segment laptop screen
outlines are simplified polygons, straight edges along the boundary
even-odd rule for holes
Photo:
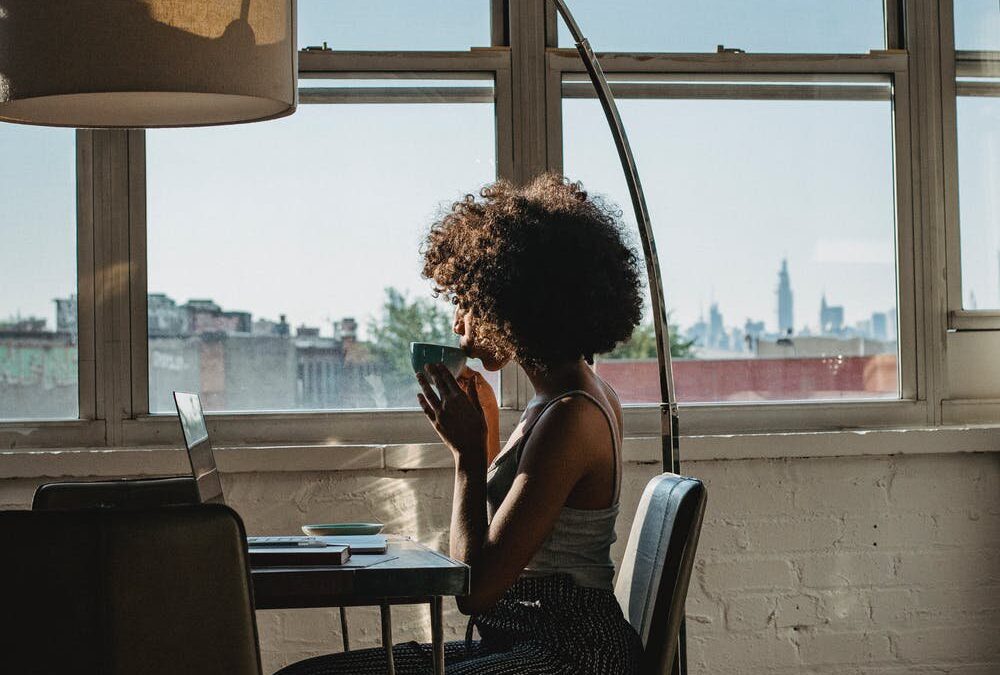
[[[222,488],[213,451],[209,438],[200,399],[197,394],[174,392],[174,397],[191,466],[201,503],[223,503]]]

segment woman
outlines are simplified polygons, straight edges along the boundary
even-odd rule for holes
[[[466,353],[496,371],[514,358],[532,381],[536,394],[503,450],[490,462],[489,422],[496,414],[495,406],[481,405],[474,374],[466,369],[458,381],[440,364],[419,375],[419,405],[454,457],[455,475],[449,552],[471,567],[471,593],[457,601],[482,638],[446,645],[447,673],[636,673],[641,648],[637,635],[624,618],[611,589],[614,570],[609,551],[615,535],[621,468],[622,412],[614,391],[590,369],[594,354],[607,351],[629,337],[641,314],[640,262],[624,235],[619,213],[561,177],[546,174],[521,190],[501,181],[459,202],[431,230],[425,244],[423,274],[456,304],[454,328]],[[385,655],[377,649],[331,655],[302,662],[282,672],[299,674],[381,672]],[[410,643],[393,647],[397,673],[427,673],[432,660],[429,646]]]

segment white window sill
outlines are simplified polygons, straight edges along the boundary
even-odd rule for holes
[[[698,471],[689,463],[701,461],[855,456],[882,456],[902,454],[938,454],[1000,451],[1000,425],[966,425],[891,429],[690,436],[681,438],[681,460],[694,474]],[[216,450],[220,469],[223,473],[446,469],[452,467],[451,455],[441,443],[417,443],[413,444],[362,444],[223,447]],[[183,450],[163,447],[143,449],[121,448],[81,448],[0,452],[0,479],[145,476],[186,474],[189,470]],[[630,463],[656,463],[660,461],[660,440],[658,436],[635,436],[625,439],[624,460]]]

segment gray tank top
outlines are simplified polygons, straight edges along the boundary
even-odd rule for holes
[[[615,471],[613,506],[602,509],[579,509],[563,506],[551,532],[524,570],[523,576],[540,576],[561,573],[569,574],[578,585],[600,589],[613,590],[614,565],[610,555],[610,547],[616,541],[615,524],[619,511],[620,478],[619,473],[620,437],[615,417],[603,404],[588,392],[577,390],[561,395],[549,402],[526,428],[518,441],[495,458],[487,472],[487,491],[488,515],[490,522],[512,486],[526,441],[535,424],[553,404],[576,395],[584,396],[597,405],[607,419],[612,433]]]

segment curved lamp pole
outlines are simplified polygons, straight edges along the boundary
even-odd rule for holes
[[[563,0],[554,0],[555,5],[568,27],[593,83],[611,130],[627,182],[643,248],[652,306],[659,372],[661,443],[662,470],[680,474],[678,410],[673,381],[668,322],[659,263],[648,210],[634,158],[610,87],[595,54]]]

